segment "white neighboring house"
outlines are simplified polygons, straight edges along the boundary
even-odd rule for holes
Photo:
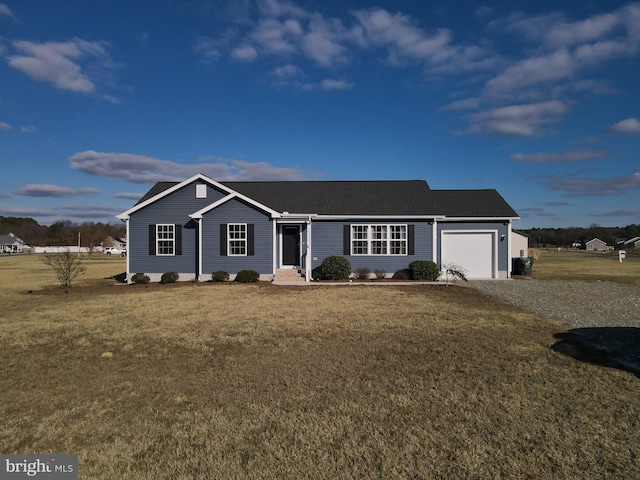
[[[640,236],[637,236],[624,242],[624,248],[633,249],[640,249]]]
[[[7,234],[9,235],[0,235],[0,253],[20,253],[23,251],[24,241],[19,238],[12,233]]]
[[[528,257],[529,238],[524,234],[516,230],[512,230],[511,245],[511,258]]]
[[[606,242],[603,241],[597,238],[595,238],[585,243],[587,244],[586,245],[586,250],[592,250],[590,251],[599,250],[603,250],[603,251],[608,249]]]
[[[126,239],[120,238],[114,238],[110,236],[109,236],[101,243],[102,247],[113,247],[117,248],[121,250],[126,250]]]

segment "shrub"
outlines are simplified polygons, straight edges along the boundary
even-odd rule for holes
[[[454,264],[446,264],[442,266],[442,273],[444,274],[447,284],[451,280],[456,281],[454,280],[458,280],[469,281],[466,277],[466,270],[458,265]]]
[[[364,280],[369,279],[370,273],[371,273],[369,269],[365,267],[360,268],[356,269],[355,274],[355,278],[360,280]]]
[[[162,284],[166,284],[175,283],[179,278],[179,274],[176,272],[171,271],[173,272],[166,272],[161,276],[161,280],[160,283]]]
[[[76,277],[85,273],[85,268],[82,259],[78,256],[72,254],[67,249],[64,253],[46,254],[42,260],[43,263],[51,267],[54,271],[61,287],[66,288],[71,287]]]
[[[384,279],[386,276],[386,271],[383,269],[377,269],[373,271],[377,279]]]
[[[229,280],[229,274],[225,271],[216,271],[212,273],[212,281],[215,282],[225,282]]]
[[[242,283],[250,283],[257,282],[259,278],[259,273],[255,271],[251,270],[242,270],[237,273],[235,281]]]
[[[417,260],[410,263],[409,267],[412,273],[413,280],[424,281],[436,281],[439,276],[439,270],[436,264],[432,261]]]
[[[320,266],[321,274],[324,279],[335,280],[340,280],[348,278],[351,274],[351,265],[348,259],[342,256],[330,256],[325,258]]]
[[[408,280],[412,278],[412,274],[411,270],[407,269],[403,269],[396,271],[392,277],[393,279],[404,280]]]
[[[150,277],[146,275],[143,273],[137,273],[132,276],[131,280],[136,284],[142,284],[140,285],[148,284],[150,281]]]

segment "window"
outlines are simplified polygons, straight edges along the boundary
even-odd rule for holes
[[[408,249],[408,245],[407,225],[351,225],[351,255],[407,255]]]
[[[228,232],[227,238],[228,244],[228,255],[235,256],[247,255],[247,224],[227,224]]]
[[[390,229],[390,251],[392,255],[407,255],[407,229],[406,225],[393,225],[389,227]]]
[[[156,255],[175,255],[175,225],[171,224],[158,224],[156,227]]]

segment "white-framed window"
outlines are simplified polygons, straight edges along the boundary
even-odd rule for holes
[[[175,255],[175,224],[156,224],[156,255]]]
[[[230,256],[247,256],[247,224],[227,224],[227,237],[228,247],[227,251]]]
[[[351,225],[351,255],[407,255],[407,225]]]

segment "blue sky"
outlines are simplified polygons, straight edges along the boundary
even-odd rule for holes
[[[309,0],[51,1],[3,1],[0,12],[0,216],[31,216],[46,226],[58,220],[118,222],[114,216],[130,207],[157,180],[182,180],[200,171],[216,180],[314,180],[426,179],[433,189],[497,189],[522,217],[514,227],[622,226],[640,222],[640,94],[640,3],[609,1],[403,1]]]

